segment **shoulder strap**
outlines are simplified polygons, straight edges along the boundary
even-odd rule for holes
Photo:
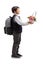
[[[13,15],[13,19],[15,16],[17,15]]]
[[[12,19],[12,21],[14,21],[13,18],[14,19],[16,15],[13,15]]]
[[[13,18],[17,15],[13,15],[11,19],[12,22]]]
[[[14,21],[13,18],[15,18],[16,15],[13,15],[11,19],[11,26],[12,26]]]

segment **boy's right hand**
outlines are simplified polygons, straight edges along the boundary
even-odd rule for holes
[[[34,21],[33,20],[29,20],[28,24],[34,24]]]
[[[28,24],[32,24],[34,23],[28,22]]]
[[[35,23],[33,22],[36,21],[36,18],[32,16],[30,16],[29,18],[28,16],[29,22],[27,23],[31,24]]]

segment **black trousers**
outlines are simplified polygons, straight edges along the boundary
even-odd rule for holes
[[[13,43],[12,54],[13,55],[17,54],[18,52],[21,39],[21,33],[19,33],[13,32],[13,41],[14,39]]]

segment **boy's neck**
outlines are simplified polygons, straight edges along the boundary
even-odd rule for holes
[[[15,13],[13,14],[18,16],[20,14]]]

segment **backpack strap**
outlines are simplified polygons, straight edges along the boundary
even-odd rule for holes
[[[13,15],[13,19],[15,16],[17,15]]]
[[[16,15],[13,15],[12,18],[12,22],[13,20],[14,19]]]
[[[11,19],[11,27],[13,27],[12,24],[14,22],[13,18],[14,19],[16,15],[13,15]]]

